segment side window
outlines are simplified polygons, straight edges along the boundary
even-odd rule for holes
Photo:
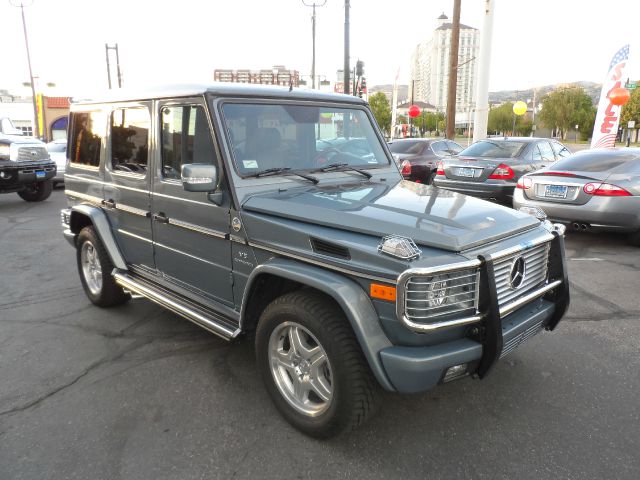
[[[549,143],[545,141],[544,142],[540,142],[539,141],[538,146],[540,150],[542,161],[553,162],[555,161],[555,156],[551,147]]]
[[[146,174],[148,160],[148,144],[150,120],[150,116],[147,108],[124,108],[113,111],[111,115],[111,168],[115,171],[140,174]]]
[[[531,160],[534,162],[538,162],[542,161],[542,155],[538,146],[538,144],[535,144],[532,149],[532,151]]]
[[[565,146],[561,144],[556,142],[552,142],[552,145],[558,159],[560,159],[568,156],[572,154],[571,153]]]
[[[162,174],[164,179],[180,179],[182,165],[194,163],[217,164],[217,158],[204,107],[197,105],[186,105],[184,106],[167,106],[162,108],[161,154],[162,160]]]
[[[99,167],[102,140],[105,134],[104,130],[106,125],[104,113],[95,111],[96,112],[72,112],[70,150],[69,154],[70,162],[74,164],[95,167]]]

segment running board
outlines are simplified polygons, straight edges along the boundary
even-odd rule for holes
[[[142,296],[168,309],[210,332],[215,334],[226,340],[232,340],[240,334],[241,330],[222,316],[169,291],[149,281],[117,269],[112,273],[116,283],[129,291]]]

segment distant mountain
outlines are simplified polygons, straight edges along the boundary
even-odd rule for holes
[[[539,104],[545,95],[559,88],[574,86],[581,86],[592,99],[595,106],[599,99],[602,85],[594,82],[579,81],[579,82],[557,84],[535,87],[536,95],[536,100]],[[522,90],[506,90],[495,92],[489,92],[489,103],[494,104],[498,104],[510,101],[523,100],[529,99],[533,100],[534,96],[534,88]],[[367,93],[371,94],[381,92],[385,93],[390,102],[393,90],[393,84],[380,85],[370,86]],[[408,101],[409,90],[407,85],[398,85],[398,101],[401,103]]]
[[[392,99],[393,89],[393,84],[386,84],[384,85],[380,85],[370,86],[368,89],[368,93],[371,94],[379,92],[383,92],[387,97],[391,104]],[[408,85],[398,85],[398,96],[397,98],[399,103],[407,102],[408,98]]]
[[[567,83],[550,85],[539,87],[535,87],[536,95],[536,100],[538,104],[545,95],[559,88],[565,87],[576,86],[582,87],[592,99],[594,105],[598,102],[600,95],[602,84],[592,82],[580,81],[579,82]],[[489,92],[489,103],[502,103],[510,101],[532,99],[534,98],[534,88],[523,90],[506,90],[495,92]]]

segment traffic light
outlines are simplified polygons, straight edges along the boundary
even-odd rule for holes
[[[358,95],[361,99],[364,93],[365,95],[367,92],[366,78],[362,77],[360,81],[358,92]]]
[[[356,64],[356,76],[359,77],[363,76],[364,72],[364,62],[360,60],[358,60]]]

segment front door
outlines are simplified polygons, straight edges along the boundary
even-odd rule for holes
[[[223,177],[222,163],[216,153],[215,139],[210,127],[204,101],[197,99],[157,102],[156,107],[157,126],[156,131],[157,159],[153,182],[152,203],[152,221],[155,265],[164,278],[196,296],[204,297],[229,305],[233,305],[231,266],[231,245],[229,239],[230,196],[224,191],[222,206],[212,203],[205,192],[186,192],[182,186],[180,175],[182,165],[194,163],[217,165],[219,178]]]
[[[118,244],[128,265],[154,272],[154,265],[150,214],[150,188],[149,155],[150,111],[151,101],[132,104],[124,104],[113,109],[109,115],[105,168],[105,184],[103,192],[103,205],[116,236]]]

